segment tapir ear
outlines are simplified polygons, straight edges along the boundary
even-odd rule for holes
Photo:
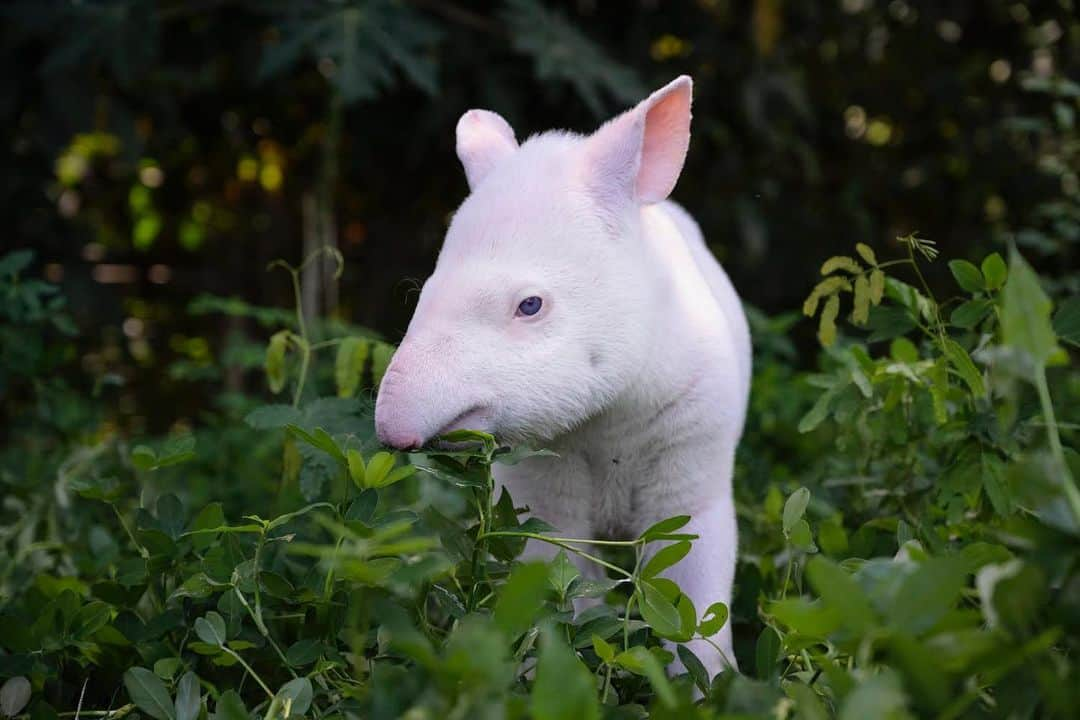
[[[518,146],[513,130],[510,126],[500,115],[486,110],[472,109],[463,114],[456,127],[456,148],[458,156],[464,168],[470,189],[475,189],[485,176],[503,159],[514,152]]]
[[[628,197],[643,205],[663,201],[672,191],[681,172],[689,145],[691,112],[692,79],[684,75],[655,92],[635,107],[605,124],[588,139],[586,153],[586,172],[593,187],[605,196]]]

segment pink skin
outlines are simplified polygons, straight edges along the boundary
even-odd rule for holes
[[[666,199],[679,177],[690,140],[691,80],[684,75],[586,137],[564,132],[543,133],[519,145],[509,124],[490,111],[469,110],[457,124],[457,148],[471,191],[451,222],[435,271],[425,284],[410,326],[382,381],[374,413],[378,437],[389,446],[412,450],[453,429],[485,430],[507,443],[527,442],[552,448],[559,454],[496,468],[496,480],[521,504],[574,537],[633,536],[658,519],[690,513],[693,531],[700,535],[687,558],[665,574],[677,582],[701,614],[715,601],[730,602],[737,539],[731,487],[734,451],[742,430],[749,388],[751,343],[738,295],[707,248],[691,216]],[[728,628],[717,637],[722,654],[700,640],[690,644],[711,672],[717,672],[734,660]],[[535,316],[522,313],[521,301],[536,296],[543,302]],[[527,554],[550,556],[550,547],[531,542]]]

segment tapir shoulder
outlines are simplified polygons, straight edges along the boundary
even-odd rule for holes
[[[692,257],[697,270],[707,284],[726,322],[730,342],[738,365],[739,375],[744,393],[748,393],[751,374],[751,342],[748,324],[741,300],[727,274],[708,248],[699,225],[685,209],[673,201],[666,201],[657,205],[673,222]]]

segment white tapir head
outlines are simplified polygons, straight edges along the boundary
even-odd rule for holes
[[[557,131],[534,136],[519,146],[509,125],[497,114],[482,110],[468,110],[457,124],[457,151],[472,191],[453,218],[434,272],[424,286],[411,324],[382,381],[375,408],[378,438],[397,448],[414,448],[451,429],[483,429],[509,441],[552,439],[605,408],[638,377],[641,360],[653,344],[661,343],[654,297],[661,290],[640,233],[641,206],[665,200],[678,179],[689,143],[691,79],[684,75],[586,137]]]

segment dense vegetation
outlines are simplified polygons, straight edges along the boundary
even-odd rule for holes
[[[72,708],[110,717],[142,712],[158,720],[293,716],[584,718],[732,714],[864,717],[1069,715],[1080,685],[1074,659],[1079,616],[1080,457],[1061,440],[1079,427],[1074,409],[1080,384],[1063,345],[1080,345],[1080,298],[1068,298],[1055,313],[1038,277],[1018,253],[949,263],[958,287],[948,302],[891,275],[935,259],[933,242],[908,235],[907,257],[883,261],[866,244],[823,263],[821,280],[804,305],[829,350],[812,376],[792,372],[782,322],[757,318],[754,412],[739,470],[740,513],[744,528],[735,603],[696,609],[661,572],[684,556],[694,537],[679,532],[687,517],[663,521],[634,540],[596,548],[535,518],[522,522],[511,497],[493,494],[490,466],[543,450],[501,447],[488,435],[464,432],[453,438],[467,449],[394,456],[372,440],[370,404],[356,393],[377,381],[387,355],[381,342],[236,301],[217,307],[276,325],[262,358],[269,389],[292,397],[278,405],[238,396],[192,430],[134,447],[99,424],[102,402],[57,379],[52,370],[66,362],[70,324],[55,286],[24,277],[29,250],[3,257],[4,381],[29,380],[30,391],[7,406],[14,436],[3,452],[4,507],[0,663],[4,714],[46,718]],[[727,621],[735,624],[740,673],[709,677],[682,641],[715,634]],[[564,549],[553,563],[516,562],[527,538],[542,538]],[[850,295],[852,323],[871,331],[864,341],[838,338],[837,318]],[[585,581],[566,555],[576,553],[607,568],[607,581]],[[668,678],[672,642],[688,673]],[[604,601],[575,615],[572,601],[584,596]],[[300,271],[282,263],[299,288]]]
[[[1080,700],[1080,371],[1080,301],[1074,249],[1080,237],[1076,68],[1080,29],[1072,2],[911,5],[903,2],[651,4],[628,13],[586,3],[565,12],[531,0],[496,2],[492,14],[446,2],[375,0],[277,3],[115,1],[8,4],[1,53],[24,72],[0,89],[5,175],[0,191],[10,239],[0,255],[0,718],[312,718],[1072,717]],[[448,139],[461,108],[494,105],[525,131],[569,123],[580,129],[682,70],[698,76],[694,152],[677,194],[701,219],[749,302],[756,360],[751,408],[735,475],[741,551],[732,606],[694,607],[661,572],[686,554],[685,518],[671,518],[635,539],[599,546],[566,536],[492,491],[491,466],[541,451],[466,432],[455,452],[388,453],[372,436],[371,401],[408,306],[392,299],[403,276],[424,274],[449,210],[464,191]],[[731,622],[740,671],[709,678],[681,642],[713,634]],[[562,552],[551,564],[519,561],[526,538],[557,544]],[[585,580],[568,559],[574,553],[605,567],[605,581]],[[676,655],[687,673],[665,672]],[[575,614],[580,597],[598,602]]]

